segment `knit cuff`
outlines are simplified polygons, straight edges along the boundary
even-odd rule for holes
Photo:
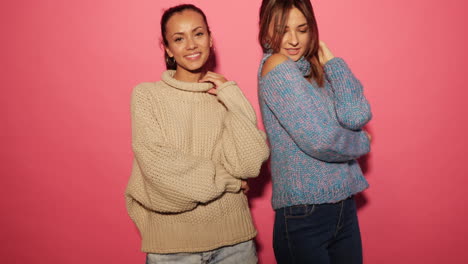
[[[241,180],[237,179],[232,176],[226,171],[222,165],[216,165],[216,180],[220,186],[221,187],[227,191],[225,192],[230,192],[235,193],[239,191],[241,186]]]

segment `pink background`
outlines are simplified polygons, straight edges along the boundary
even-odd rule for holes
[[[0,45],[1,95],[0,202],[0,263],[144,263],[144,254],[140,252],[140,237],[126,212],[123,193],[130,173],[132,155],[130,139],[129,99],[132,88],[139,82],[158,80],[163,69],[163,54],[159,44],[159,21],[163,9],[183,2],[174,0],[100,1],[17,0],[2,2],[0,8],[1,41]],[[365,263],[467,263],[468,214],[466,205],[467,173],[467,74],[468,47],[466,30],[468,3],[462,0],[433,1],[373,0],[352,1],[344,0],[314,1],[322,37],[337,56],[344,57],[363,84],[374,113],[369,129],[373,135],[372,152],[367,159],[365,175],[371,186],[359,199]],[[217,1],[191,1],[206,11],[215,41],[219,72],[238,83],[259,114],[256,92],[256,73],[261,52],[256,40],[259,0]],[[260,178],[252,182],[251,206],[259,234],[258,239],[260,263],[273,263],[272,238],[273,212],[270,205],[271,187],[268,172],[263,172]]]

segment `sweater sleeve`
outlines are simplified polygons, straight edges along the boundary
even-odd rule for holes
[[[368,123],[372,116],[370,106],[363,93],[363,88],[360,82],[355,77],[343,59],[339,58],[334,58],[326,63],[324,67],[326,77],[330,84],[335,97],[335,106],[337,118],[341,125],[346,128],[353,130],[358,130]]]
[[[217,93],[218,99],[227,107],[227,112],[224,121],[223,132],[219,142],[216,147],[215,154],[228,173],[235,177],[244,179],[258,176],[262,163],[269,157],[269,150],[266,141],[266,137],[265,133],[257,128],[256,115],[251,105],[245,97],[235,82],[229,81],[220,86]]]
[[[309,85],[293,61],[288,60],[278,65],[260,80],[260,94],[264,102],[300,149],[310,156],[328,162],[343,162],[355,159],[369,152],[370,148],[370,142],[364,131],[354,131],[344,128],[330,117],[318,91]]]
[[[194,156],[181,152],[165,140],[163,131],[153,110],[149,95],[145,93],[145,87],[137,86],[133,91],[131,103],[132,125],[132,145],[136,162],[143,177],[144,187],[135,191],[146,192],[147,199],[142,199],[138,201],[151,210],[167,213],[177,213],[193,209],[200,203],[206,203],[220,196],[225,192],[236,192],[240,190],[241,182],[227,173],[222,166],[214,164],[211,160]],[[133,197],[142,197],[141,193]]]

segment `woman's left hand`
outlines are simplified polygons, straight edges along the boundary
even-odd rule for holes
[[[330,60],[334,58],[334,56],[333,54],[328,47],[323,41],[319,41],[319,58],[322,65],[324,65]]]
[[[223,83],[227,82],[227,79],[222,75],[209,71],[198,81],[201,82],[209,82],[213,83],[215,87],[209,90],[208,93],[216,95],[217,93],[217,87],[221,86]]]
[[[241,180],[241,189],[245,195],[246,194],[247,194],[250,189],[250,188],[246,180]]]

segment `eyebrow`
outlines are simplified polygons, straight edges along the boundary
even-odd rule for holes
[[[176,32],[171,36],[178,35],[182,35],[185,33],[183,32]],[[194,32],[199,29],[201,28],[202,29],[204,28],[201,26],[199,26],[195,28],[191,31]]]
[[[302,24],[295,27],[297,28],[304,27],[304,26],[308,26],[307,23]],[[289,28],[287,25],[286,28]]]

